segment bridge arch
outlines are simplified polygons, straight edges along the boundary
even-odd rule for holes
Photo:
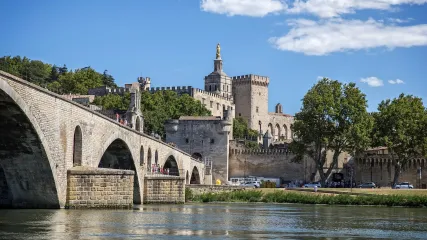
[[[59,191],[65,193],[65,189],[60,188],[57,180],[56,173],[58,167],[53,158],[46,140],[37,120],[26,103],[5,80],[0,80],[0,171],[2,172],[3,188],[8,194],[9,202],[11,207],[32,208],[58,208],[65,204],[65,194],[58,194]]]
[[[190,183],[191,184],[200,184],[200,175],[198,170],[196,166],[194,166],[192,172]]]
[[[76,126],[74,131],[73,146],[73,167],[82,165],[82,146],[83,148],[82,139],[82,132],[80,126]]]
[[[172,155],[170,155],[165,162],[163,169],[169,169],[169,175],[179,176],[179,169],[178,164],[174,156]]]
[[[132,170],[135,172],[134,179],[134,192],[133,201],[136,205],[141,203],[141,194],[139,180],[138,172],[137,172],[134,160],[135,160],[126,142],[119,138],[117,138],[112,142],[105,151],[100,160],[98,167],[101,168],[106,168],[121,169]]]

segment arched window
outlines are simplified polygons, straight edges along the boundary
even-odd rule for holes
[[[155,154],[155,164],[158,164],[158,152],[156,149]]]
[[[77,126],[75,129],[74,135],[73,148],[73,167],[76,166],[81,166],[82,164],[82,132],[80,126]]]
[[[144,164],[144,150],[143,146],[141,146],[140,151],[140,166],[143,166]]]
[[[284,139],[288,139],[288,128],[286,124],[283,125],[284,133],[283,132]]]

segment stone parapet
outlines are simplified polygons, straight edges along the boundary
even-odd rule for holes
[[[108,169],[102,168],[79,167],[75,167],[67,171],[67,185],[66,208],[132,208],[133,204],[134,176],[135,172],[131,170]]]
[[[144,204],[157,203],[185,203],[185,179],[184,177],[165,175],[156,175],[154,176],[145,176],[144,181]]]

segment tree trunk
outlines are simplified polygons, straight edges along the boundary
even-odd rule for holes
[[[401,166],[400,162],[396,162],[395,166],[395,170],[394,175],[392,186],[393,187],[397,184],[399,179],[401,170]]]

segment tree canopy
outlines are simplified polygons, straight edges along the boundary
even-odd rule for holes
[[[395,170],[393,181],[393,186],[397,184],[400,174],[404,169],[410,160],[418,157],[427,156],[427,110],[422,103],[422,99],[414,96],[401,94],[399,97],[392,100],[388,99],[381,102],[378,107],[378,112],[373,114],[375,121],[373,133],[374,146],[386,146],[392,159]]]
[[[163,137],[165,137],[164,122],[169,119],[176,119],[182,116],[208,116],[212,114],[200,101],[193,98],[187,94],[179,95],[175,92],[166,90],[167,91],[158,91],[154,93],[151,93],[147,91],[143,91],[141,95],[141,110],[144,116],[144,130],[148,133],[154,132],[157,133]]]
[[[70,93],[79,94],[87,94],[89,88],[99,87],[105,85],[111,87],[117,87],[112,76],[108,74],[107,69],[102,74],[97,72],[90,67],[86,67],[72,71],[69,71],[65,64],[61,67],[54,65],[48,64],[38,60],[31,60],[26,57],[21,58],[20,56],[11,57],[9,56],[0,57],[0,70],[4,71],[28,81],[50,90],[59,94],[66,94]]]
[[[295,136],[293,141],[290,146],[291,150],[296,154],[294,161],[300,161],[306,156],[313,159],[320,176],[323,185],[332,172],[333,168],[337,166],[339,155],[344,152],[354,153],[366,149],[370,143],[370,133],[373,122],[371,117],[366,110],[367,106],[367,101],[364,94],[356,87],[354,83],[344,84],[337,81],[324,78],[311,88],[306,94],[303,99],[303,105],[300,112],[295,115],[295,122],[291,128]],[[333,151],[333,159],[327,166],[326,155],[327,151]]]

